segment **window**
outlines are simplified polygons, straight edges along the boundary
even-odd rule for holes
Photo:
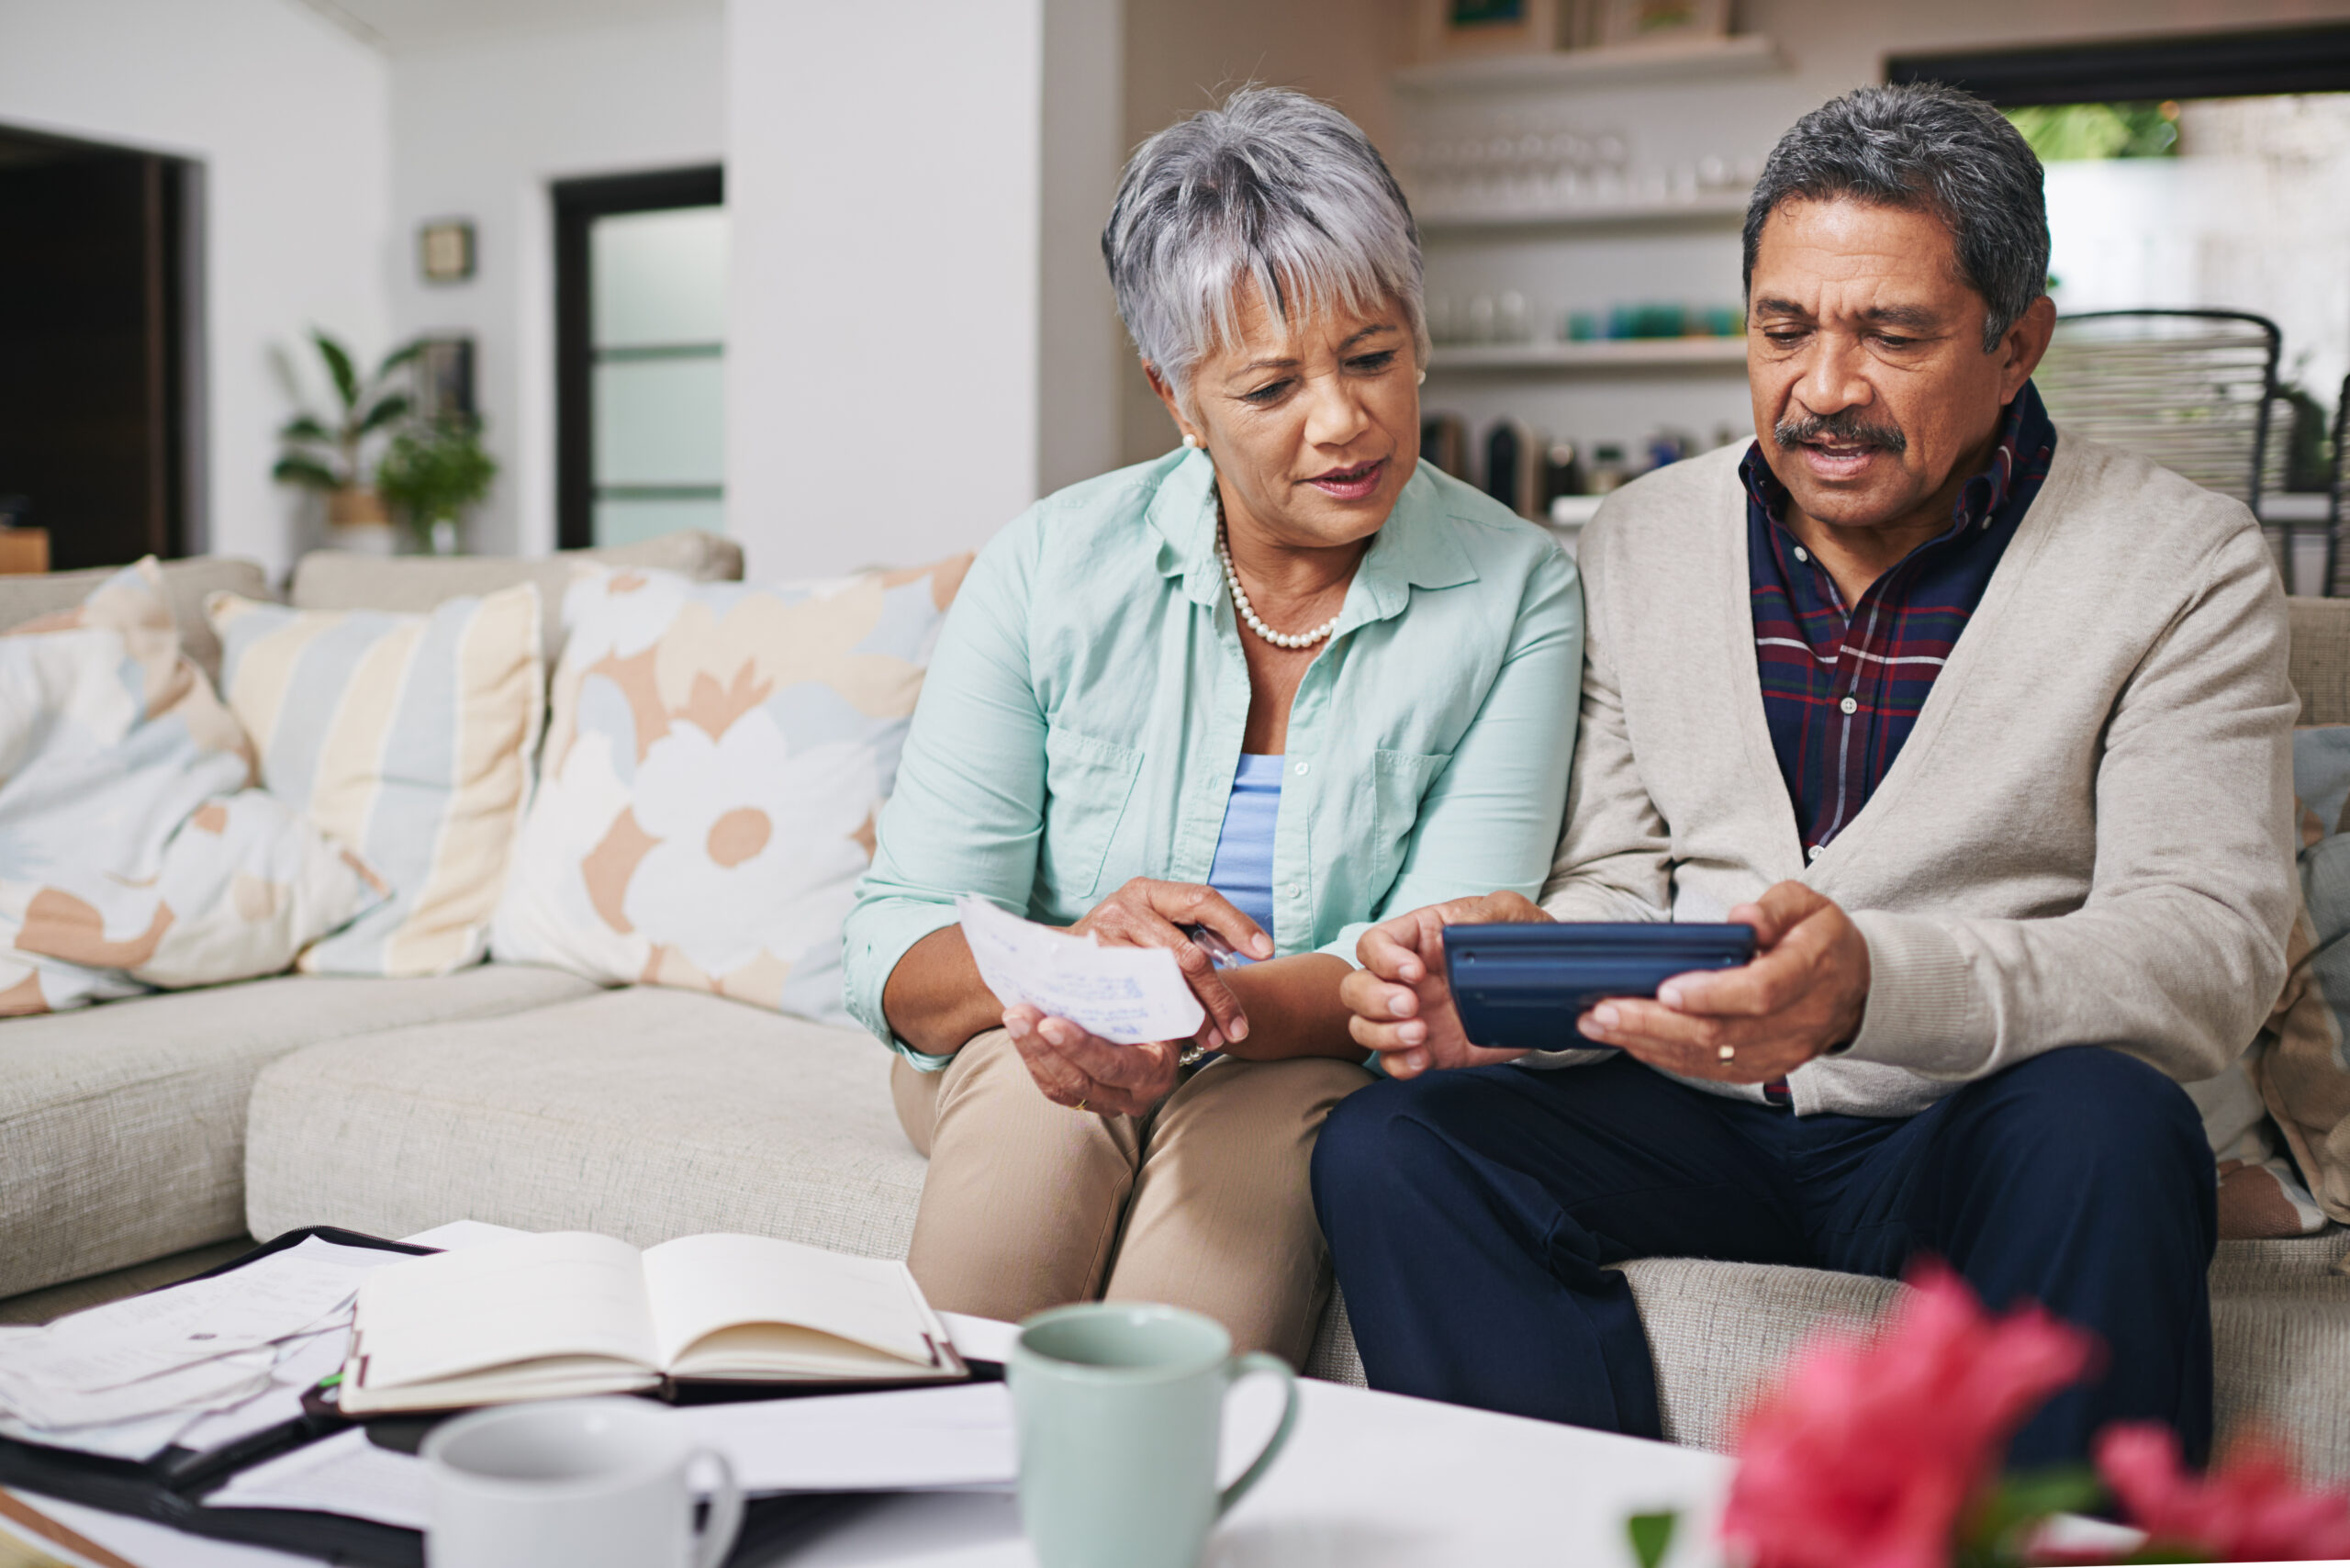
[[[710,168],[560,183],[554,186],[557,236],[559,543],[567,547],[624,543],[690,527],[722,532],[724,525],[724,333],[728,233],[721,170]]]

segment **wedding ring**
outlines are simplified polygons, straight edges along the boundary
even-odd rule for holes
[[[1718,1060],[1723,1063],[1729,1063],[1733,1061],[1735,1057],[1735,1047],[1727,1043],[1718,1047]]]

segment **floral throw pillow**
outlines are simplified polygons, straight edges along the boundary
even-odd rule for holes
[[[379,902],[384,893],[371,872],[304,821],[250,785],[254,763],[244,734],[179,644],[161,573],[151,558],[113,576],[76,609],[29,622],[0,636],[0,1016],[47,1012],[160,988],[224,982],[283,970],[307,945]]]
[[[822,581],[755,586],[697,583],[667,572],[580,566],[565,600],[565,646],[554,678],[542,777],[491,935],[497,958],[555,964],[597,979],[699,989],[821,1021],[848,1023],[840,997],[840,926],[872,854],[875,813],[889,795],[928,657],[970,556],[926,568]]]

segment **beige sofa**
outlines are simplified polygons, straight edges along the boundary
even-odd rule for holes
[[[699,1230],[745,1229],[872,1255],[903,1254],[924,1169],[896,1126],[888,1089],[888,1055],[869,1038],[688,991],[601,988],[554,970],[498,963],[441,980],[403,981],[282,978],[0,1025],[0,1296],[251,1232],[259,1238],[317,1222],[396,1236],[463,1216],[531,1228],[586,1227],[645,1243]],[[2298,1241],[2223,1243],[2212,1273],[2222,1429],[2253,1418],[2289,1435],[2318,1473],[2350,1477],[2350,1279],[2330,1271],[2350,1248],[2350,1229]],[[1900,1288],[1889,1282],[1791,1268],[1658,1259],[1628,1266],[1657,1360],[1668,1436],[1719,1447],[1740,1403],[1815,1324],[1879,1313]],[[544,563],[401,563],[402,572],[313,556],[295,575],[294,602],[418,608],[420,595],[480,588],[498,576],[550,570]],[[2295,601],[2295,676],[2308,722],[2350,722],[2350,601]],[[1331,1305],[1307,1370],[1343,1382],[1361,1379],[1341,1303]],[[663,547],[701,555],[666,563],[726,576],[719,542],[683,540]],[[23,617],[0,583],[0,626]]]

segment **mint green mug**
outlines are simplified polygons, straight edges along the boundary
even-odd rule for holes
[[[1052,1309],[1024,1321],[1007,1366],[1019,1451],[1019,1495],[1023,1523],[1040,1568],[1196,1568],[1211,1528],[1270,1467],[1294,1426],[1298,1403],[1292,1369],[1270,1353],[1233,1356],[1228,1331],[1205,1316],[1165,1305],[1102,1302]],[[1281,1379],[1287,1397],[1280,1426],[1257,1459],[1233,1484],[1218,1492],[1214,1480],[1225,1395],[1238,1379],[1258,1372]]]

